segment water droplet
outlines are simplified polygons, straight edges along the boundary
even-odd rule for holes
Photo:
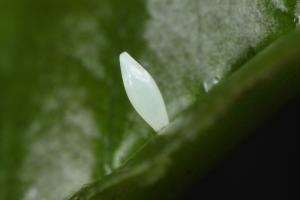
[[[203,84],[204,89],[206,92],[210,91],[213,87],[214,86],[219,83],[221,78],[218,76],[216,76],[210,80],[204,81]]]

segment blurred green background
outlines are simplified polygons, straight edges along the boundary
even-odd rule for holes
[[[244,99],[249,99],[248,91],[251,84],[258,88],[265,87],[258,95],[249,101],[246,107],[257,111],[261,109],[255,99],[265,95],[287,93],[286,97],[278,98],[273,109],[265,109],[268,114],[296,92],[298,76],[299,32],[272,48],[273,42],[297,29],[300,12],[300,3],[295,0],[179,0],[58,0],[45,1],[31,0],[0,0],[0,87],[1,91],[0,106],[0,200],[51,200],[66,199],[87,184],[95,182],[103,186],[91,185],[84,189],[82,199],[111,199],[105,196],[94,196],[117,182],[127,185],[133,182],[123,183],[124,177],[115,172],[124,167],[130,171],[131,165],[127,165],[127,161],[133,159],[134,166],[151,165],[152,159],[159,163],[165,163],[154,158],[162,152],[167,152],[166,146],[177,143],[186,148],[189,144],[179,142],[186,135],[201,141],[201,129],[195,125],[216,127],[215,133],[222,134],[223,126],[218,127],[218,120],[224,113],[211,118],[216,119],[211,123],[206,115],[216,109],[226,107],[226,103],[221,103],[225,96],[230,103],[231,94],[241,93]],[[142,64],[152,74],[163,94],[171,120],[180,122],[171,124],[169,135],[175,132],[180,136],[157,136],[131,107],[124,91],[119,69],[118,56],[123,51],[127,51]],[[154,172],[159,178],[149,181],[143,188],[151,188],[153,184],[179,181],[180,177],[163,176],[164,172],[158,170]],[[207,149],[214,148],[221,154],[229,141],[209,147],[210,135],[206,133]],[[140,154],[145,161],[139,161],[138,151],[153,141],[156,150]],[[172,157],[164,170],[173,172],[170,168],[185,167]],[[271,48],[268,53],[263,54],[258,58],[264,61],[251,64],[251,60],[267,48]],[[137,191],[129,189],[121,199],[134,199],[128,197]],[[201,144],[196,142],[188,152],[198,153],[197,146]],[[207,105],[207,111],[197,112],[203,108],[192,110],[202,104]],[[229,113],[229,119],[240,118],[235,112]],[[266,80],[266,86],[256,84],[261,78]],[[194,180],[187,178],[182,184],[187,186]],[[145,176],[152,177],[152,173],[143,172]],[[245,64],[248,70],[240,72]],[[284,71],[282,76],[277,77],[280,70]],[[232,139],[232,145],[240,141]],[[245,130],[256,125],[251,123]],[[159,195],[154,193],[149,199]],[[117,194],[119,189],[112,188]],[[285,81],[292,75],[291,81]],[[285,89],[293,85],[294,89]],[[233,131],[237,136],[240,131]],[[282,49],[283,53],[275,49]]]

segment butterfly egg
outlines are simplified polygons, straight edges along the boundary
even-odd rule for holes
[[[157,85],[151,75],[134,59],[126,52],[120,53],[120,60],[121,72],[124,85],[126,93],[131,103],[135,109],[144,120],[157,132],[158,132],[169,124],[169,119],[164,101],[160,91]]]

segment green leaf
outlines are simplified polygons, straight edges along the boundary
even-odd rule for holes
[[[224,0],[191,0],[187,1],[135,0],[124,1],[110,0],[64,0],[40,1],[34,0],[12,1],[6,0],[1,2],[0,33],[0,85],[2,93],[0,104],[0,199],[12,200],[21,199],[28,200],[45,199],[49,200],[66,199],[141,199],[172,198],[182,192],[212,164],[287,100],[299,91],[299,67],[300,35],[299,31],[290,34],[296,27],[300,7],[295,0],[242,0],[238,1]],[[120,75],[118,56],[122,50],[128,51],[151,72],[162,91],[172,122],[164,134],[156,135],[131,107],[125,94]],[[272,44],[276,40],[287,33],[287,36]]]
[[[294,95],[300,94],[300,61],[298,57],[300,50],[300,30],[275,43],[261,53],[200,100],[184,112],[162,135],[158,135],[151,139],[141,151],[124,166],[102,180],[89,185],[73,196],[70,200],[81,199],[154,199],[158,197],[162,199],[175,199],[212,165],[215,162],[241,140],[275,110]],[[273,97],[277,98],[275,102]]]

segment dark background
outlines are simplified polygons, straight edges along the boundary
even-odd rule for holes
[[[210,199],[237,199],[241,200],[266,199],[280,199],[284,200],[291,199],[299,199],[299,181],[295,177],[297,170],[296,163],[299,159],[298,148],[298,140],[296,137],[300,131],[299,125],[300,123],[299,117],[300,111],[300,95],[298,97],[290,101],[286,106],[276,113],[260,127],[253,132],[240,146],[236,148],[220,163],[219,163],[200,180],[185,194],[183,199],[187,199],[194,200],[199,199],[203,200]]]

